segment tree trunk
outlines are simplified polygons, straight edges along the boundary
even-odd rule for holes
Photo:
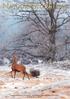
[[[55,34],[57,33],[54,31],[50,31],[49,34],[49,56],[52,62],[53,61],[55,60],[56,49],[55,45],[56,45],[55,41],[56,42]]]

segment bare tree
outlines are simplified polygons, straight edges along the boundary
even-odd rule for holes
[[[37,9],[32,6],[31,7],[31,16],[30,14],[29,19],[32,23],[32,27],[33,25],[35,30],[33,33],[35,32],[35,31],[40,33],[44,35],[46,39],[47,38],[48,38],[47,41],[48,41],[46,45],[49,58],[51,58],[52,62],[53,61],[55,60],[56,48],[56,34],[62,26],[66,24],[66,23],[70,21],[70,18],[69,11],[65,6],[61,5],[58,4],[57,0],[53,1],[55,0],[41,0],[43,1],[39,0],[39,3],[41,7],[40,10]],[[45,45],[44,43],[43,45]]]
[[[64,43],[65,47],[65,58],[68,59],[69,57],[69,48],[68,48],[70,44],[70,40],[69,42],[70,38],[68,35],[65,35],[65,39]]]
[[[49,58],[53,61],[55,60],[56,48],[56,32],[57,34],[61,27],[62,27],[67,23],[70,21],[70,15],[69,15],[70,13],[68,9],[66,8],[67,6],[65,8],[65,5],[61,4],[58,3],[58,0],[38,0],[39,3],[35,6],[31,5],[32,6],[28,6],[30,7],[30,12],[28,9],[28,11],[26,10],[25,12],[30,13],[26,16],[25,17],[27,18],[24,18],[24,14],[24,10],[21,10],[21,14],[19,15],[18,13],[14,15],[20,17],[21,19],[21,21],[17,21],[19,22],[17,23],[25,21],[24,20],[24,19],[30,22],[30,27],[31,25],[30,31],[27,32],[30,32],[22,35],[23,39],[23,41],[25,40],[26,36],[30,35],[28,34],[39,33],[43,38],[41,43],[40,40],[37,39],[37,42],[31,40],[32,46],[30,46],[30,48],[33,47],[39,46],[39,49],[42,48],[41,51],[42,53],[43,51],[43,56],[46,56],[46,60],[48,58],[49,60]],[[22,48],[23,47],[26,45],[22,44]],[[28,44],[27,46],[29,47]],[[34,46],[35,45],[37,46]]]

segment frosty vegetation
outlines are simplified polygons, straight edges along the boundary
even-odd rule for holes
[[[59,0],[55,0],[55,3],[54,0],[43,0],[43,2],[40,1],[40,0],[38,1],[42,7],[42,9],[41,11],[33,8],[33,6],[30,7],[31,10],[26,10],[26,12],[23,8],[21,9],[17,9],[11,8],[13,9],[8,9],[8,13],[5,9],[3,9],[5,13],[4,14],[3,16],[6,18],[8,17],[10,18],[9,21],[14,18],[14,21],[16,18],[16,20],[10,27],[14,26],[15,28],[16,24],[19,24],[20,28],[19,34],[11,33],[14,32],[15,31],[11,31],[9,36],[7,34],[8,38],[7,39],[9,38],[10,35],[12,39],[7,42],[7,45],[5,42],[5,45],[0,45],[2,46],[0,50],[0,62],[2,65],[2,59],[5,57],[9,59],[11,62],[12,55],[15,50],[19,59],[19,61],[18,63],[28,64],[32,63],[33,64],[42,63],[44,60],[44,62],[53,61],[58,61],[63,60],[70,59],[70,36],[69,31],[70,13],[69,8],[61,6],[57,6],[60,5],[61,4],[58,1]],[[20,0],[16,0],[12,3],[14,4],[14,2],[18,2],[17,4],[21,2]],[[61,5],[65,5],[65,3],[61,3],[62,4]],[[2,11],[1,9],[1,14],[3,14]],[[12,2],[12,1],[13,0],[9,1],[10,2]],[[13,34],[14,34],[13,36],[10,34]],[[3,23],[5,23],[4,20]],[[13,29],[16,30],[18,29]],[[46,4],[47,2],[47,6]]]
[[[16,76],[15,80],[14,78],[10,78],[12,77],[8,74],[11,69],[11,68],[7,66],[9,65],[1,66],[0,67],[0,72],[5,72],[1,74],[0,75],[0,84],[3,82],[5,83],[2,85],[0,85],[0,86],[2,86],[0,90],[1,90],[0,93],[0,97],[4,97],[5,99],[6,95],[8,97],[13,95],[13,97],[16,96],[14,97],[18,96],[19,98],[19,95],[23,97],[25,96],[26,97],[34,96],[32,97],[43,95],[43,92],[46,91],[46,92],[49,91],[51,91],[49,92],[56,90],[54,89],[63,88],[67,86],[70,86],[70,72],[67,68],[64,70],[63,71],[63,67],[65,64],[65,68],[67,65],[69,69],[69,67],[70,66],[70,62],[68,59],[67,61],[55,62],[53,64],[51,63],[46,63],[48,64],[42,63],[40,63],[36,65],[29,64],[31,65],[26,65],[27,71],[29,72],[31,68],[38,69],[40,70],[40,76],[37,78],[33,77],[35,78],[30,78],[30,79],[29,81],[26,77],[23,81],[23,79]],[[63,93],[61,96],[61,93],[56,97],[65,96]],[[58,68],[55,68],[56,67]]]

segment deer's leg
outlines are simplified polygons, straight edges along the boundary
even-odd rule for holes
[[[26,72],[24,73],[27,75],[28,79],[30,79],[29,76],[30,75]]]
[[[22,77],[24,81],[24,79],[25,75],[23,71],[21,71]]]
[[[11,77],[13,78],[12,72],[14,71],[10,71]]]
[[[16,72],[17,71],[13,71],[13,76],[15,79]]]
[[[23,72],[24,76],[23,75],[23,79],[24,81],[25,73],[25,72]]]
[[[12,79],[14,76],[14,71],[10,71]]]

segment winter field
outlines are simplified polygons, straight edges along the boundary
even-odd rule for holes
[[[40,76],[38,78],[34,78],[30,76],[30,81],[26,76],[24,80],[22,79],[22,75],[19,73],[18,72],[15,79],[11,77],[10,72],[11,70],[9,66],[8,65],[4,66],[0,66],[0,99],[70,99],[70,61],[68,60],[64,61],[51,63],[44,63],[36,65],[28,65],[26,66],[28,73],[31,67],[32,68],[39,69],[40,71]]]

